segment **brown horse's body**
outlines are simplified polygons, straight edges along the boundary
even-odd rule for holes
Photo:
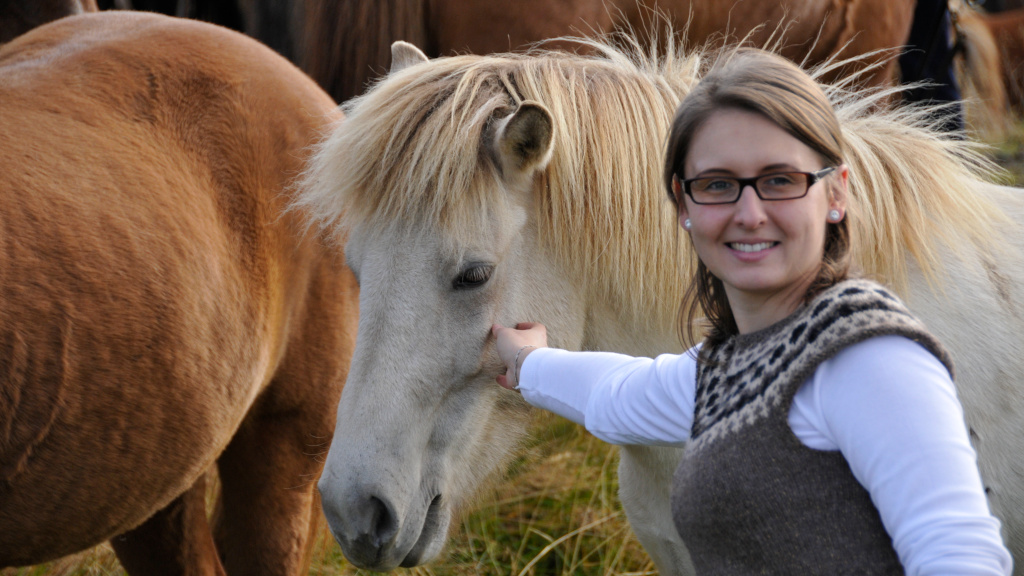
[[[80,550],[108,539],[131,574],[294,574],[299,570],[308,537],[320,460],[334,428],[335,410],[353,346],[357,288],[349,270],[305,236],[299,214],[286,212],[290,180],[302,167],[307,148],[334,115],[333,102],[296,68],[254,41],[215,26],[143,14],[103,13],[66,18],[26,34],[0,49],[0,501],[0,566],[32,564]],[[203,475],[216,462],[223,490],[212,530],[205,519]]]
[[[669,24],[676,30],[685,30],[685,41],[692,46],[719,39],[725,33],[733,41],[747,36],[754,45],[764,44],[780,25],[787,27],[783,37],[781,53],[795,60],[816,63],[836,54],[846,57],[905,44],[908,38],[915,0],[638,0],[521,0],[509,3],[486,0],[304,0],[305,32],[299,51],[300,64],[340,102],[363,92],[368,82],[388,70],[391,42],[402,39],[421,47],[430,57],[460,52],[483,54],[515,50],[539,41],[560,36],[610,32],[629,27],[641,32]],[[866,83],[880,84],[892,81],[894,62],[865,78]],[[668,22],[658,21],[651,10],[663,12]]]

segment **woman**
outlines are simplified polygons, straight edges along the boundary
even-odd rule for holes
[[[521,391],[526,400],[584,425],[609,443],[687,445],[673,488],[673,515],[699,574],[1009,574],[1013,563],[1001,540],[999,522],[990,513],[952,379],[952,366],[941,344],[885,288],[865,280],[849,279],[848,170],[843,163],[843,135],[831,105],[819,87],[798,67],[780,57],[756,50],[741,50],[715,67],[681,104],[670,133],[665,172],[666,186],[699,262],[680,321],[684,341],[700,316],[709,324],[703,341],[684,355],[643,359],[607,353],[575,353],[547,348],[544,326],[534,324],[492,328],[506,370],[498,384]]]

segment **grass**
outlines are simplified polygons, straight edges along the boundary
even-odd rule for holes
[[[0,575],[5,576],[121,576],[125,574],[109,545],[105,543],[87,551],[60,559],[56,561],[25,568],[10,568],[0,570]]]
[[[994,144],[992,156],[995,162],[1007,170],[1010,177],[1009,184],[1020,187],[1024,187],[1024,120],[1018,120],[1003,141]]]

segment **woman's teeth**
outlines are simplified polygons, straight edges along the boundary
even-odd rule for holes
[[[756,252],[768,249],[773,246],[774,242],[763,242],[755,244],[735,243],[730,243],[729,245],[732,249],[743,252]]]

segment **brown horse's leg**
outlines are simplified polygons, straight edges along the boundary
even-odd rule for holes
[[[222,490],[215,518],[215,539],[228,574],[281,576],[298,574],[303,570],[314,526],[314,490],[322,465],[312,454],[321,450],[316,444],[330,440],[313,436],[300,412],[261,413],[257,404],[218,461]]]
[[[161,576],[224,576],[225,572],[220,562],[207,519],[205,505],[206,482],[204,475],[187,491],[138,527],[111,540],[112,545],[123,567],[130,575]]]

